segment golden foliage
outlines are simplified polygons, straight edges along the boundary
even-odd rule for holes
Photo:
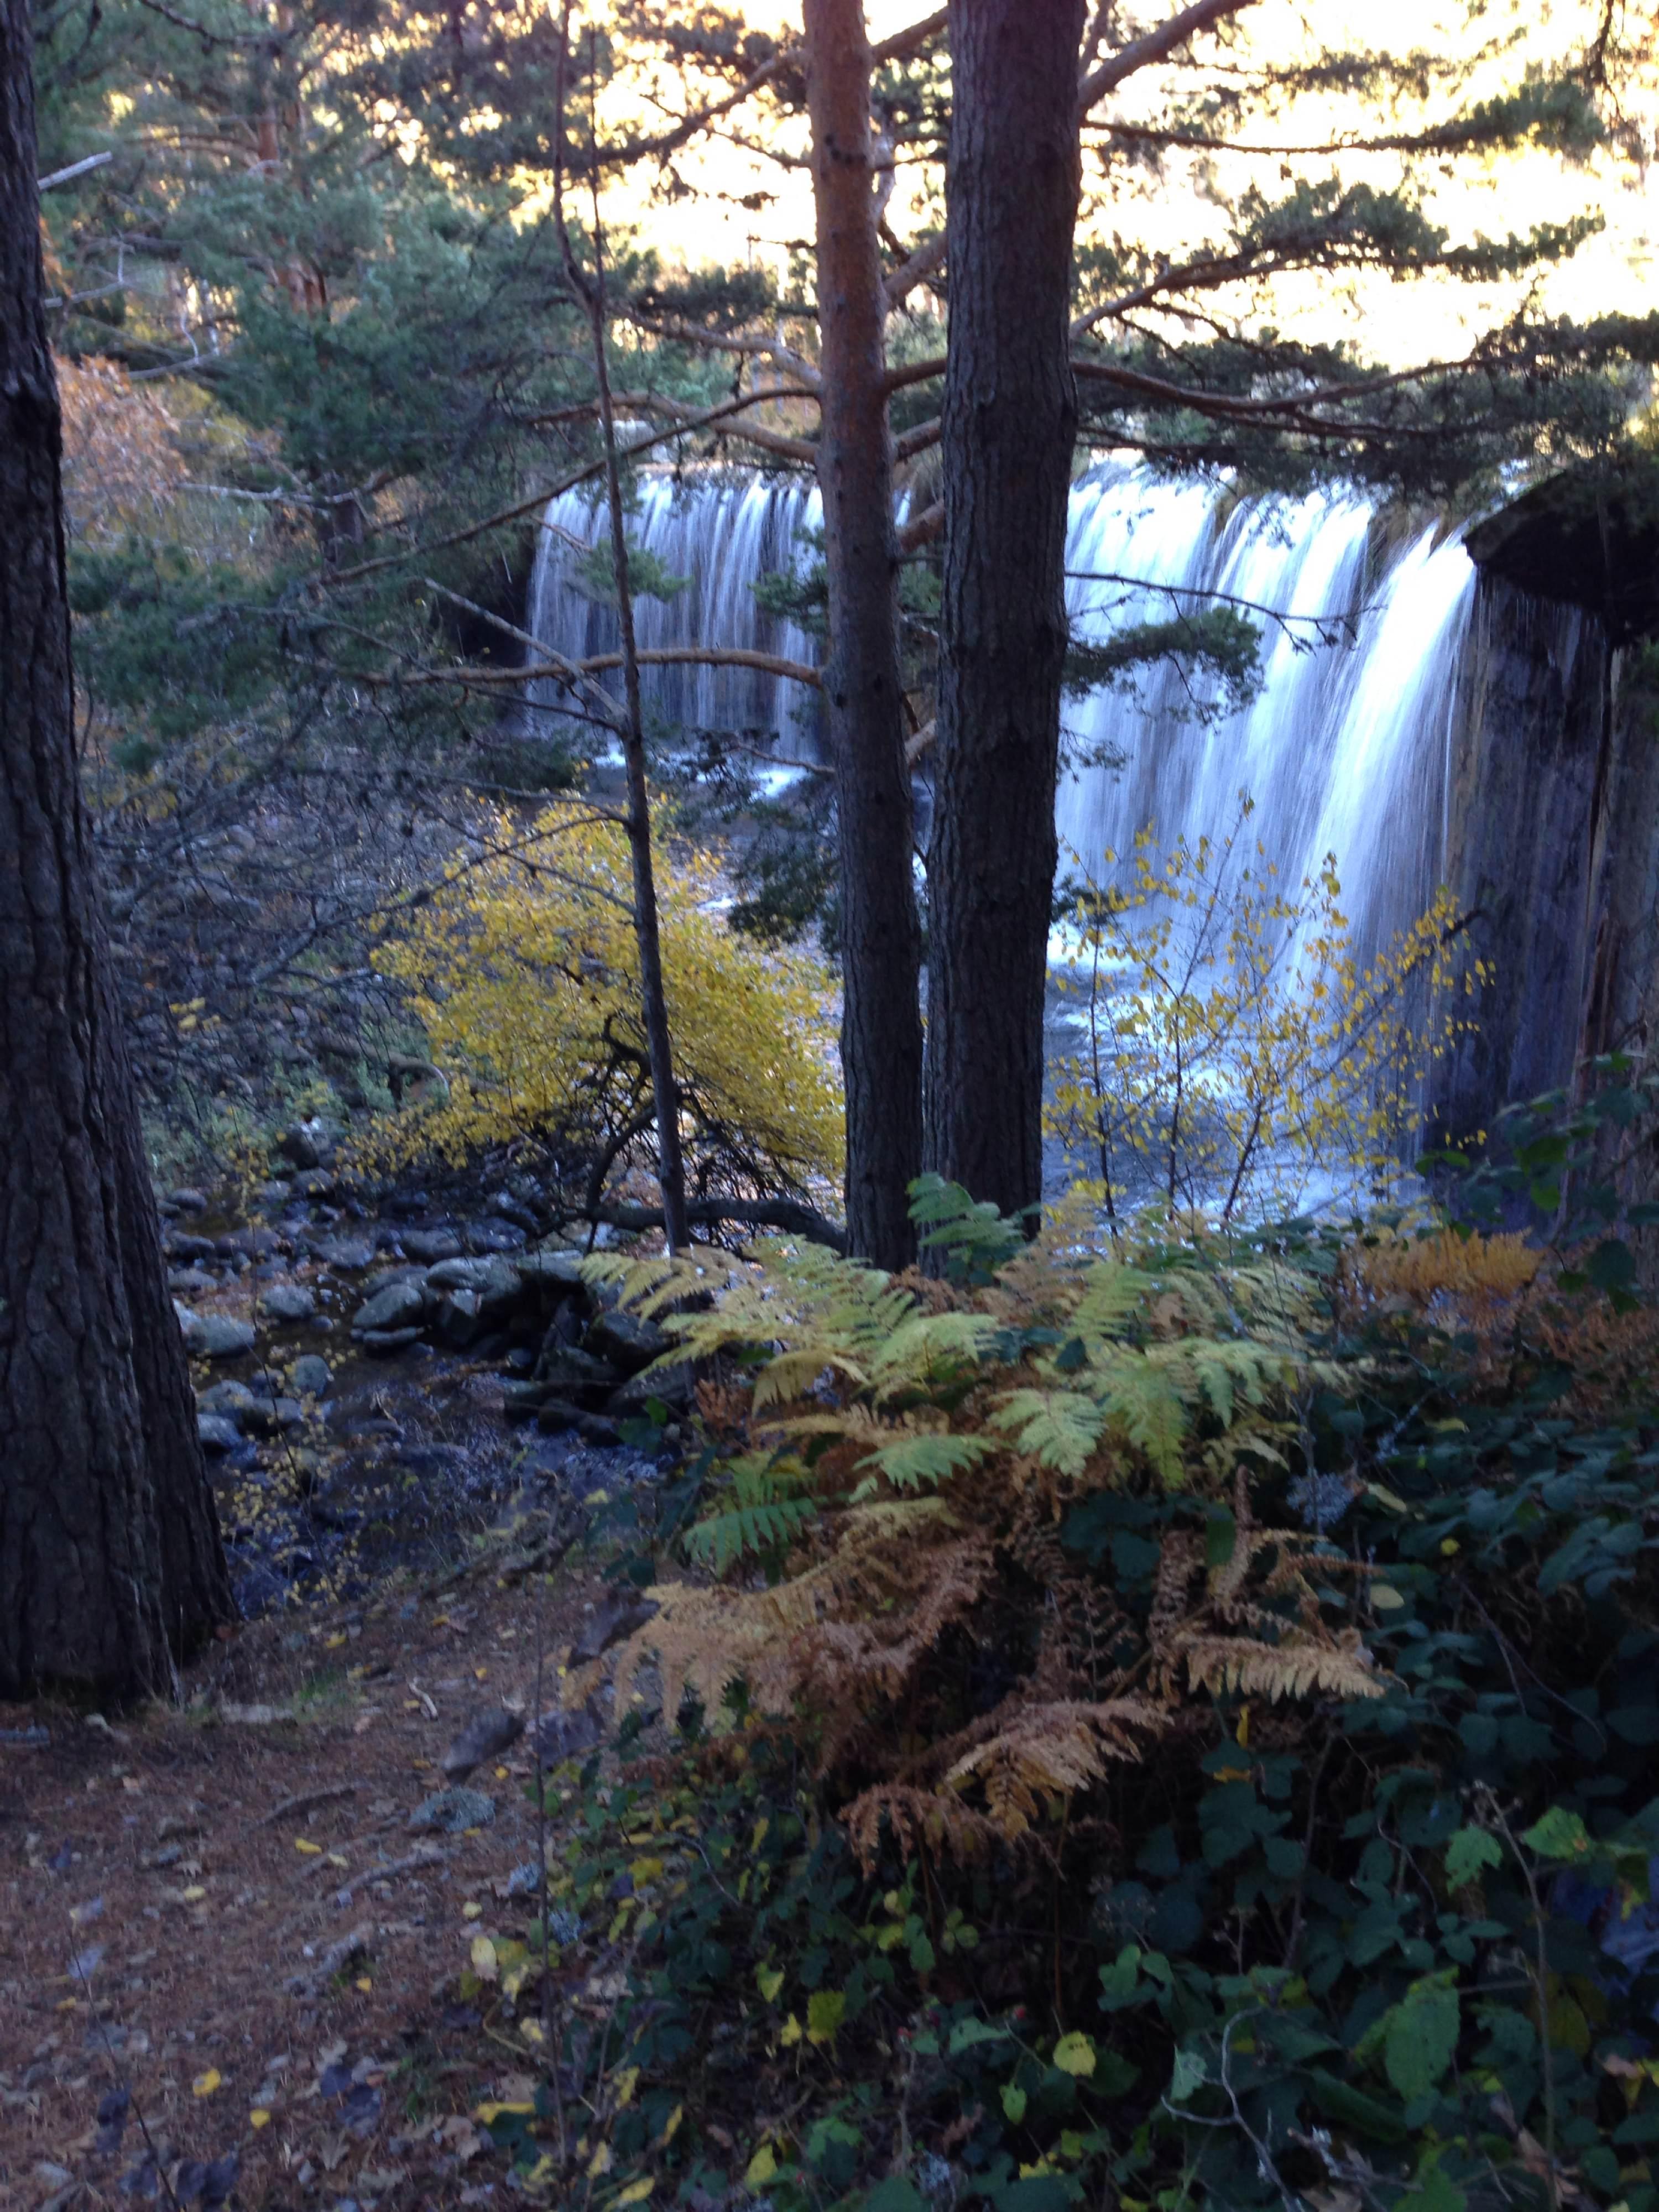
[[[1442,1230],[1419,1237],[1382,1235],[1353,1249],[1346,1265],[1357,1289],[1376,1299],[1404,1298],[1425,1312],[1442,1301],[1465,1310],[1472,1320],[1490,1316],[1515,1299],[1536,1278],[1544,1255],[1519,1234],[1484,1235]]]
[[[1260,842],[1246,836],[1253,805],[1243,797],[1237,829],[1218,843],[1182,844],[1159,859],[1146,831],[1130,858],[1127,886],[1086,884],[1074,899],[1062,985],[1082,1001],[1080,1048],[1060,1064],[1048,1115],[1049,1130],[1094,1165],[1115,1204],[1158,1194],[1170,1211],[1210,1206],[1224,1219],[1302,1206],[1310,1188],[1362,1201],[1396,1181],[1423,1075],[1472,1024],[1465,1006],[1486,970],[1454,959],[1457,914],[1448,891],[1368,963],[1355,948],[1333,854],[1315,879],[1283,884]]]
[[[454,1160],[517,1139],[535,1138],[592,1181],[593,1194],[653,1157],[648,1056],[641,1018],[629,848],[620,824],[585,801],[567,800],[546,808],[526,834],[501,819],[489,856],[453,872],[442,888],[374,955],[380,971],[404,982],[450,1085],[448,1099],[430,1111],[382,1121],[373,1142],[378,1158],[398,1160],[429,1149]],[[752,1192],[800,1188],[839,1173],[842,1117],[836,1072],[827,1043],[828,975],[806,955],[762,953],[709,910],[720,888],[710,860],[665,846],[659,859],[663,955],[688,1163],[695,1187]]]

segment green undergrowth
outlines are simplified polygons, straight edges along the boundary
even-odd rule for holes
[[[546,1920],[484,1942],[465,1986],[541,2086],[477,2117],[527,2192],[563,2204],[672,2203],[904,2212],[956,2203],[1058,2212],[1066,2205],[1455,2212],[1503,2206],[1658,2208],[1659,1924],[1647,1905],[1659,1837],[1659,1452],[1648,1328],[1625,1233],[1647,1219],[1620,1194],[1616,1138],[1648,1112],[1648,1092],[1614,1066],[1589,1110],[1549,1103],[1509,1125],[1509,1146],[1464,1182],[1458,1223],[1337,1232],[1296,1223],[1255,1241],[1309,1289],[1310,1357],[1279,1400],[1285,1448],[1241,1490],[1158,1477],[1124,1444],[1113,1480],[1059,1486],[1046,1545],[1024,1565],[1032,1642],[1046,1607],[1082,1601],[1107,1656],[1156,1651],[1174,1557],[1194,1558],[1213,1597],[1244,1542],[1297,1557],[1331,1636],[1357,1631],[1375,1693],[1268,1695],[1140,1674],[1136,1694],[1163,1700],[1159,1730],[1083,1787],[1045,1790],[1026,1829],[962,1849],[946,1813],[859,1830],[842,1818],[879,1773],[924,1772],[939,1682],[877,1711],[878,1733],[830,1742],[810,1696],[787,1716],[761,1710],[740,1678],[707,1706],[689,1697],[665,1739],[637,1704],[613,1747],[550,1778]],[[658,1500],[653,1526],[606,1531],[619,1586],[709,1567],[693,1531],[730,1508],[729,1455],[718,1439]],[[962,1711],[998,1713],[1030,1659],[1006,1611],[939,1638]],[[994,1220],[934,1190],[925,1202],[965,1277],[996,1285],[1010,1249]],[[808,1570],[800,1530],[726,1562],[730,1585],[784,1593]],[[1531,1200],[1549,1212],[1558,1243],[1541,1261],[1469,1220]],[[1272,1648],[1307,1632],[1305,1598],[1276,1613],[1270,1573],[1252,1632]],[[1002,1341],[974,1355],[1024,1372],[1038,1355]]]

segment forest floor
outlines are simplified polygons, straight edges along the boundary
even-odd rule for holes
[[[535,1596],[499,1547],[444,1583],[398,1575],[359,1601],[281,1613],[230,1631],[187,1670],[180,1706],[116,1719],[43,1707],[0,1709],[0,2204],[57,2211],[109,2204],[320,2206],[335,2212],[489,2203],[504,2197],[503,2166],[471,2116],[483,2100],[528,2096],[535,2055],[518,2031],[454,1994],[477,1936],[522,1931],[532,1913],[538,1841],[526,1739],[465,1778],[492,1802],[488,1819],[459,1834],[418,1832],[410,1815],[446,1784],[442,1754],[467,1722],[490,1706],[530,1714],[558,1705],[557,1668],[605,1594],[584,1563],[567,1568]]]

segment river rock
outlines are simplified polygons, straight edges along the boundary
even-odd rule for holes
[[[229,1419],[239,1425],[243,1413],[253,1407],[258,1401],[254,1391],[240,1381],[227,1380],[212,1386],[198,1395],[197,1402],[200,1413]]]
[[[198,1413],[198,1434],[204,1451],[211,1455],[220,1455],[234,1449],[240,1440],[240,1431],[235,1421],[222,1414],[209,1413]]]
[[[375,1247],[368,1237],[343,1234],[318,1240],[313,1246],[317,1257],[332,1268],[346,1271],[359,1271],[372,1265],[376,1256]]]
[[[446,1750],[440,1763],[444,1774],[453,1782],[460,1782],[481,1763],[495,1758],[512,1746],[525,1729],[523,1717],[500,1707],[477,1712]]]
[[[556,1765],[598,1745],[605,1735],[605,1723],[596,1692],[575,1711],[556,1711],[543,1714],[526,1740],[526,1748],[545,1765]]]
[[[167,1279],[169,1291],[174,1294],[199,1295],[216,1287],[216,1279],[197,1267],[170,1270]]]
[[[409,1827],[417,1830],[440,1830],[451,1833],[460,1833],[468,1829],[492,1825],[496,1814],[494,1799],[473,1789],[452,1787],[427,1798],[409,1817]]]
[[[305,1170],[295,1176],[292,1187],[294,1195],[306,1200],[325,1200],[333,1196],[337,1188],[337,1179],[331,1170],[319,1168]]]
[[[204,1193],[194,1187],[177,1188],[167,1194],[167,1202],[182,1213],[199,1214],[206,1210],[208,1201]]]
[[[582,1254],[569,1248],[544,1248],[532,1252],[515,1255],[510,1263],[526,1285],[543,1284],[550,1289],[580,1289],[584,1287],[581,1268]]]
[[[605,1411],[619,1419],[635,1418],[646,1412],[651,1400],[657,1400],[673,1412],[684,1413],[690,1408],[695,1397],[696,1371],[693,1364],[685,1361],[664,1368],[646,1370],[629,1377],[608,1400]]]
[[[585,1417],[580,1408],[559,1397],[544,1397],[536,1409],[537,1427],[544,1433],[553,1434],[580,1427]]]
[[[671,1339],[655,1323],[620,1310],[601,1310],[590,1323],[582,1340],[582,1349],[629,1374],[635,1373],[671,1348]]]
[[[253,1324],[222,1315],[193,1316],[184,1333],[187,1348],[196,1354],[212,1359],[240,1357],[252,1351],[257,1338]]]
[[[422,1335],[421,1328],[410,1326],[395,1329],[353,1332],[356,1340],[366,1352],[382,1356],[395,1352],[418,1342]]]
[[[395,1281],[386,1285],[357,1310],[351,1323],[353,1335],[400,1330],[416,1326],[428,1310],[428,1299],[424,1283],[417,1279]]]
[[[527,1382],[508,1382],[502,1384],[503,1418],[510,1423],[531,1419],[553,1395],[550,1384],[532,1380]]]
[[[315,1295],[307,1287],[295,1284],[272,1284],[264,1293],[259,1301],[261,1310],[278,1322],[296,1322],[310,1319],[316,1309]]]
[[[316,1354],[306,1354],[295,1360],[290,1370],[293,1387],[303,1395],[322,1398],[329,1392],[332,1380],[331,1370],[326,1360]]]
[[[552,1393],[582,1402],[607,1395],[617,1388],[623,1379],[619,1370],[576,1346],[568,1345],[553,1331],[550,1330],[533,1371],[532,1380],[549,1385]]]
[[[303,1417],[301,1406],[295,1400],[286,1396],[277,1396],[268,1400],[258,1400],[240,1415],[240,1424],[244,1433],[270,1437],[299,1424]]]
[[[400,1241],[411,1259],[430,1263],[449,1261],[460,1255],[463,1248],[459,1234],[450,1226],[425,1230],[405,1230],[401,1234]]]
[[[527,1242],[526,1231],[514,1224],[499,1219],[477,1221],[464,1224],[460,1232],[466,1250],[477,1254],[501,1254],[522,1252]]]
[[[618,1595],[602,1601],[589,1617],[571,1650],[568,1664],[573,1666],[597,1660],[603,1653],[643,1626],[659,1610],[657,1602],[632,1595]]]
[[[301,1170],[313,1170],[323,1166],[332,1153],[337,1139],[335,1131],[318,1117],[293,1125],[279,1138],[276,1149],[286,1161]]]
[[[205,1237],[170,1229],[164,1236],[162,1241],[164,1254],[170,1258],[186,1261],[212,1259],[218,1255],[215,1240]]]

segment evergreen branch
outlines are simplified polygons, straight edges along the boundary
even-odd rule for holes
[[[1102,99],[1137,71],[1164,60],[1197,33],[1216,25],[1255,3],[1255,0],[1195,0],[1158,27],[1130,42],[1085,77],[1079,88],[1079,116],[1085,116]]]

